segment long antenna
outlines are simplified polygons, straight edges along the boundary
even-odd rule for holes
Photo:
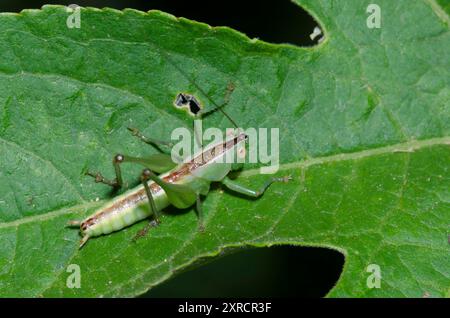
[[[186,74],[184,70],[179,67],[169,56],[169,55],[164,52],[158,45],[153,43],[153,44],[158,50],[167,60],[174,67],[190,82],[195,86],[197,90],[209,100],[215,107],[215,108],[203,114],[206,114],[211,113],[217,110],[220,110],[225,117],[232,123],[235,128],[238,128],[238,126],[235,122],[222,108],[224,106],[228,103],[228,100],[225,101],[225,103],[219,106],[197,83]],[[229,84],[226,90],[230,91],[234,90],[234,87]],[[227,91],[226,99],[228,99],[229,92],[228,93]]]

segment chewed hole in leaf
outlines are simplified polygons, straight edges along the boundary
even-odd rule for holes
[[[276,246],[268,248],[254,248],[238,251],[219,258],[207,259],[193,267],[190,271],[181,273],[165,283],[158,286],[143,296],[148,297],[324,297],[336,283],[341,273],[344,261],[344,256],[335,250],[320,248],[285,246]]]
[[[196,115],[201,109],[199,105],[196,101],[192,100],[190,101],[189,102],[189,110],[192,114]]]
[[[174,104],[175,107],[180,109],[184,109],[189,112],[189,114],[195,117],[201,110],[202,106],[198,99],[194,96],[190,94],[180,93],[175,97]]]

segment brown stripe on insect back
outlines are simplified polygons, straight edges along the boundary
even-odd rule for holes
[[[190,161],[180,166],[179,168],[161,179],[164,181],[170,183],[175,183],[185,176],[190,174],[200,167],[210,162],[222,154],[227,150],[230,149],[241,141],[247,138],[246,134],[241,134],[236,137],[206,150]],[[135,205],[135,203],[146,199],[145,189],[141,189],[141,190],[116,202],[101,212],[84,221],[81,225],[81,230],[85,230],[96,223],[101,218],[115,211],[126,209],[128,205]],[[161,187],[156,183],[152,183],[150,186],[151,193],[155,194],[161,191]]]
[[[216,158],[220,156],[228,150],[247,138],[247,135],[242,133],[230,140],[226,141],[221,144],[217,145],[206,150],[201,154],[189,162],[194,166],[190,169],[191,172],[197,168],[202,166],[212,161]]]
[[[248,137],[243,133],[228,141],[223,142],[223,143],[207,149],[199,155],[188,162],[184,164],[178,169],[162,179],[165,181],[171,183],[176,182],[184,176],[190,174],[200,167],[212,161],[216,158],[223,154],[225,151],[230,149],[237,144]]]

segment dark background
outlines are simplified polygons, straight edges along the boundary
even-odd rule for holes
[[[10,0],[0,0],[0,11],[17,12],[26,8],[39,8],[45,4],[58,4],[65,5],[76,4],[84,7],[88,6],[97,8],[110,7],[118,9],[131,8],[143,11],[156,9],[170,13],[176,16],[207,23],[213,26],[228,26],[240,31],[252,38],[256,37],[268,42],[279,43],[290,43],[305,46],[315,45],[309,36],[317,24],[312,17],[298,6],[287,0],[229,0],[223,1],[177,0],[122,0],[90,0],[53,1],[31,0],[24,1]]]
[[[147,293],[144,297],[322,297],[334,286],[342,270],[344,259],[343,255],[331,249],[285,246],[278,247],[243,249],[214,260],[205,260],[203,265],[182,273]],[[228,26],[244,33],[251,38],[256,37],[267,42],[278,43],[289,43],[302,46],[311,46],[316,44],[317,38],[313,42],[309,36],[317,24],[311,16],[299,7],[287,0],[240,0],[212,1],[184,0],[112,1],[41,1],[33,0],[23,1],[1,0],[0,5],[0,12],[17,12],[26,8],[39,8],[45,4],[60,4],[65,5],[74,4],[101,8],[108,7],[119,9],[132,8],[144,11],[155,9],[167,12],[179,17],[183,17],[217,26]]]

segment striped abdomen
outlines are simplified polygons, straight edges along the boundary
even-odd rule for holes
[[[145,218],[151,215],[151,213],[144,187],[141,186],[123,194],[109,203],[102,207],[95,213],[83,221],[80,228],[83,234],[92,237],[110,233],[121,229]],[[161,210],[169,205],[166,194],[159,186],[150,180],[149,184],[157,209]]]

